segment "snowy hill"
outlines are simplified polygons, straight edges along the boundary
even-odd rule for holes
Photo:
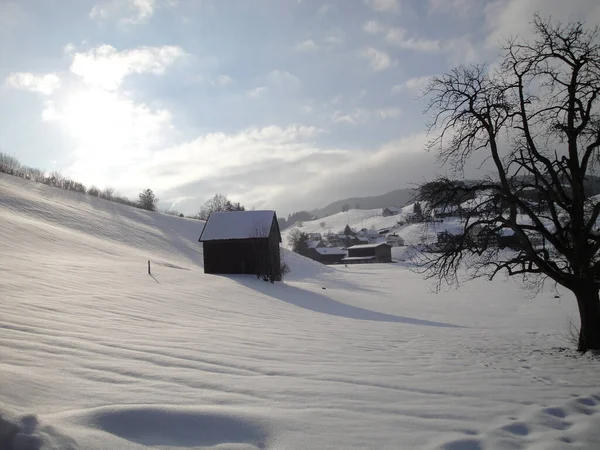
[[[331,268],[286,252],[292,272],[285,282],[272,285],[250,276],[207,276],[202,271],[201,222],[147,212],[0,174],[0,449],[15,450],[202,449],[451,449],[526,448],[531,449],[598,448],[600,444],[600,391],[597,358],[577,356],[563,346],[567,320],[576,316],[573,298],[547,290],[531,300],[515,281],[475,282],[464,285],[461,290],[432,294],[431,285],[398,264]],[[147,275],[147,260],[152,260],[153,276]]]

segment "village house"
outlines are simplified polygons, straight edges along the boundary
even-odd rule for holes
[[[382,211],[382,216],[385,217],[394,216],[400,214],[401,210],[400,208],[392,207],[387,207],[389,208],[384,208]]]
[[[274,211],[265,210],[261,211],[243,211],[221,212],[211,213],[198,240],[203,243],[204,267],[204,272],[208,274],[252,274],[268,277],[272,282],[281,280],[280,248],[281,238],[277,217]]]
[[[388,263],[392,262],[391,255],[391,247],[386,243],[378,243],[376,244],[356,245],[348,248],[348,256],[341,260],[342,262],[348,264],[371,263]]]
[[[389,234],[386,238],[386,243],[391,247],[405,246],[404,245],[404,239],[401,237],[395,234]]]

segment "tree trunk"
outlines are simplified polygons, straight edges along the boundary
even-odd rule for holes
[[[578,350],[584,352],[591,350],[600,350],[600,305],[599,292],[597,286],[592,286],[579,289],[575,291],[579,309],[581,326],[579,335]]]

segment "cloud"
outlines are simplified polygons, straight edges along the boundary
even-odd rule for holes
[[[293,89],[298,88],[301,84],[300,79],[289,72],[284,70],[277,69],[270,72],[267,76],[268,81],[272,84],[278,86],[283,87],[287,87]]]
[[[108,0],[97,4],[93,7],[89,14],[92,19],[99,20],[103,20],[116,19],[125,24],[141,24],[147,22],[155,12],[158,5],[156,0]],[[177,2],[173,0],[163,0],[160,5],[169,6],[174,6]]]
[[[369,60],[369,65],[373,71],[382,71],[388,69],[393,63],[391,57],[385,52],[376,49],[371,47],[363,49],[359,52],[359,57]]]
[[[324,17],[325,16],[333,9],[333,5],[329,4],[324,4],[320,6],[317,11],[317,15],[320,17]]]
[[[506,0],[501,2],[497,1],[489,3],[484,9],[486,27],[489,31],[485,44],[488,50],[496,51],[506,38],[513,36],[518,36],[528,39],[532,37],[532,30],[531,23],[533,14],[538,12],[544,17],[551,17],[555,20],[559,18],[564,22],[569,21],[581,21],[592,27],[600,23],[600,5],[597,0],[579,0],[575,2],[570,2],[559,0],[530,0],[526,1],[514,0]]]
[[[421,76],[419,77],[414,77],[407,80],[403,83],[398,85],[394,85],[391,89],[391,94],[397,94],[409,91],[420,93],[426,88],[432,76]]]
[[[71,66],[71,72],[82,77],[87,84],[109,90],[116,90],[128,75],[134,74],[151,73],[157,75],[163,74],[167,68],[186,55],[181,47],[174,46],[152,47],[141,47],[120,52],[115,48],[109,45],[102,45],[83,53],[75,53]]]
[[[212,82],[213,85],[220,86],[226,86],[234,82],[233,78],[227,75],[221,74],[216,77]]]
[[[422,152],[427,137],[423,133],[392,141],[378,147],[352,150],[321,145],[314,141],[323,130],[300,125],[292,125],[285,127],[272,126],[246,129],[235,133],[210,133],[185,143],[157,152],[141,166],[134,167],[126,175],[128,179],[136,180],[140,186],[151,185],[164,201],[177,202],[175,206],[179,211],[196,212],[202,203],[216,192],[222,192],[247,206],[274,208],[282,214],[296,209],[315,207],[315,197],[322,204],[350,195],[366,195],[380,193],[398,185],[398,179],[414,182],[421,181],[422,173],[431,173],[435,165],[434,155]]]
[[[428,14],[438,14],[455,16],[459,15],[465,17],[479,12],[477,0],[428,0]]]
[[[325,42],[330,46],[335,46],[343,44],[345,40],[345,35],[343,31],[341,30],[331,30],[327,36],[326,35]]]
[[[267,89],[268,88],[264,86],[260,86],[246,91],[246,93],[249,97],[254,98],[256,98],[262,95]]]
[[[441,41],[437,40],[427,39],[415,37],[409,37],[406,29],[399,27],[394,27],[388,26],[376,21],[372,20],[367,22],[363,25],[363,30],[367,33],[373,35],[384,35],[385,41],[392,45],[405,49],[421,52],[440,52],[444,47]]]
[[[171,126],[171,114],[165,109],[153,107],[144,103],[137,103],[122,94],[97,89],[75,92],[66,99],[59,109],[55,109],[53,105],[44,111],[63,128],[71,137],[76,145],[73,154],[75,161],[66,171],[75,178],[101,185],[109,180],[121,185],[127,184],[120,176],[120,172],[129,170],[148,158],[153,150],[158,149],[165,141]]]
[[[5,81],[5,86],[10,88],[26,90],[39,93],[46,95],[51,95],[60,85],[60,78],[55,74],[51,74],[37,75],[32,73],[20,72],[13,73],[8,76]]]
[[[307,39],[305,40],[300,42],[295,46],[296,50],[303,51],[315,51],[320,49],[321,47],[315,43],[316,42],[312,39]]]
[[[396,13],[400,12],[400,4],[399,0],[364,0],[365,4],[374,10],[378,12],[391,12]]]
[[[358,108],[349,113],[343,113],[339,110],[334,112],[331,118],[334,124],[346,124],[354,126],[361,125],[374,120],[382,120],[399,117],[401,114],[401,109],[396,107],[391,107],[387,108],[370,109]]]
[[[315,39],[311,38],[302,41],[296,44],[295,49],[299,51],[307,52],[320,50],[325,49],[329,50],[335,47],[343,44],[345,40],[345,35],[343,31],[338,29],[328,31],[328,34],[322,39],[322,43],[315,42]]]

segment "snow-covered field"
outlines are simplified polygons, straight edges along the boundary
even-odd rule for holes
[[[207,276],[202,271],[201,222],[142,211],[0,174],[0,449],[137,449],[141,448],[290,449],[600,449],[600,360],[564,349],[568,320],[576,316],[573,297],[549,289],[532,299],[515,281],[472,282],[457,290],[433,294],[432,285],[398,263],[331,268],[289,253],[285,256],[293,271],[284,282],[272,285],[250,276]],[[152,260],[152,277],[147,274],[148,259]]]

